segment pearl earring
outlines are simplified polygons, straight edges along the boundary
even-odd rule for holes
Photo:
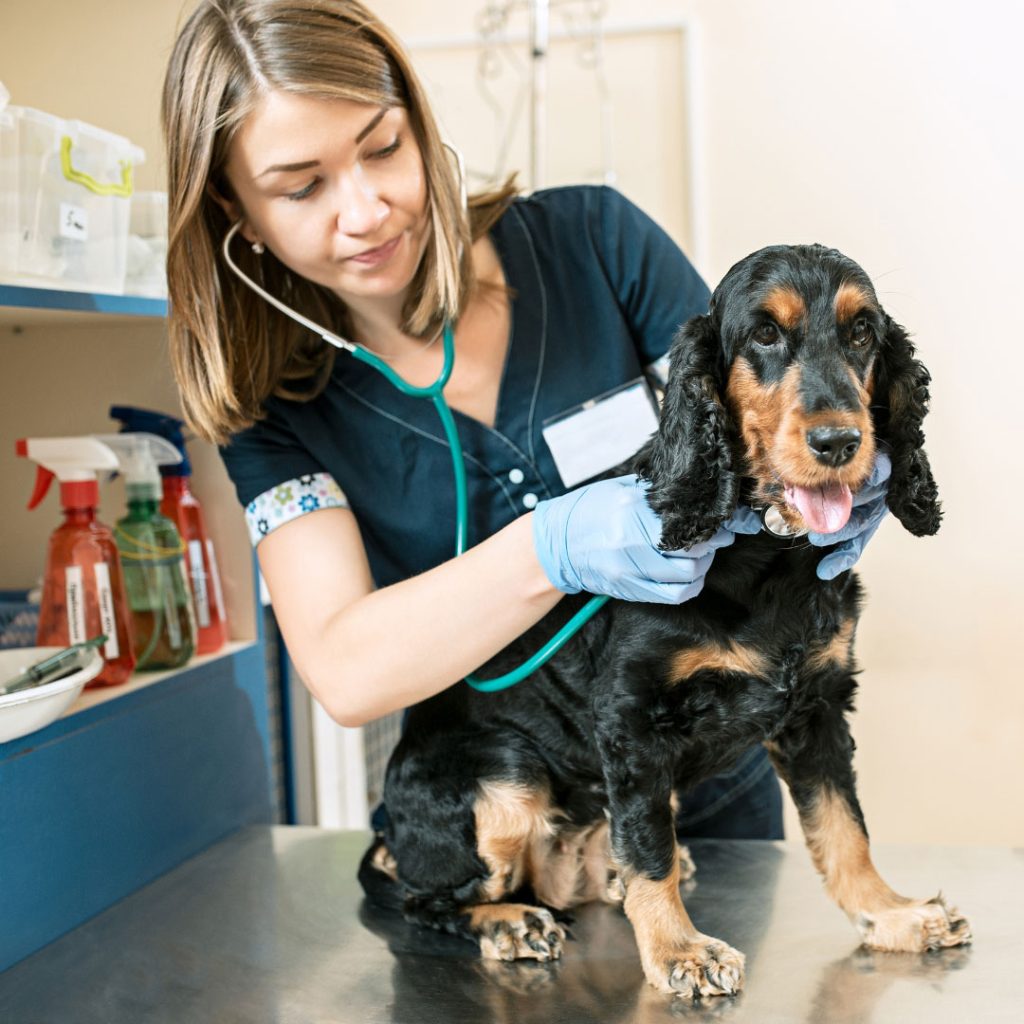
[[[263,243],[259,241],[255,241],[257,242],[253,242],[251,247],[254,254],[258,256],[263,254],[265,250]]]

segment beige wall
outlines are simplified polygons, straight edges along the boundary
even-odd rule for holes
[[[679,69],[673,62],[637,60],[636,79],[659,78],[665,105],[645,99],[629,108],[630,128],[649,132],[653,157],[632,141],[622,155],[622,187],[696,251],[700,269],[713,284],[735,260],[765,243],[821,241],[844,249],[871,273],[890,312],[913,332],[935,379],[928,443],[947,509],[943,531],[934,539],[916,541],[891,524],[877,536],[861,566],[871,596],[859,635],[862,691],[856,729],[862,798],[876,840],[964,843],[1024,843],[1024,742],[1024,686],[1013,639],[1022,624],[1022,514],[1017,387],[1022,377],[1022,332],[1015,304],[1024,224],[1020,195],[1024,158],[1019,122],[1024,90],[1015,46],[1024,29],[1024,15],[995,0],[826,3],[817,0],[609,0],[609,24],[687,21],[698,41],[693,94],[695,181],[674,184],[658,174],[665,107],[678,111]],[[85,6],[65,0],[6,0],[0,12],[0,75],[19,102],[102,124],[144,145],[149,153],[143,187],[160,187],[157,111],[159,80],[180,5],[166,0]],[[478,4],[461,0],[380,0],[373,6],[409,41],[471,34]],[[696,190],[697,224],[686,220],[686,198]],[[554,131],[566,136],[583,120],[564,117]],[[1,420],[5,439],[18,427]]]
[[[97,323],[94,317],[0,311],[0,478],[5,482],[0,491],[0,587],[30,587],[42,571],[47,536],[59,518],[55,486],[44,506],[29,514],[25,509],[34,470],[13,454],[13,440],[20,436],[115,431],[106,411],[114,401],[173,411],[178,408],[166,351],[166,333],[161,322],[115,319]],[[179,0],[108,0],[92,5],[63,0],[5,0],[0,7],[0,77],[11,94],[11,102],[91,123],[126,136],[146,150],[147,161],[137,172],[136,185],[141,190],[166,188],[159,122],[159,101],[163,72],[183,6]],[[192,441],[193,485],[203,505],[218,553],[233,639],[247,639],[256,635],[250,547],[233,491],[214,448]],[[118,489],[106,487],[101,515],[109,524],[120,514]]]

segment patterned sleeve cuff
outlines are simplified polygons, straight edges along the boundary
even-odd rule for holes
[[[256,497],[245,507],[245,516],[251,540],[254,547],[268,534],[282,525],[311,512],[327,508],[348,508],[349,504],[338,484],[329,473],[322,472],[303,476],[279,484]]]

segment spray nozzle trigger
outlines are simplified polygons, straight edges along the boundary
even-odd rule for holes
[[[33,509],[41,503],[45,497],[56,474],[42,466],[37,466],[37,470],[35,486],[31,497],[27,505],[27,509]]]

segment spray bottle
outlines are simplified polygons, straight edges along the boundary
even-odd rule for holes
[[[159,510],[176,524],[185,546],[185,564],[193,597],[197,628],[197,654],[208,654],[219,650],[226,642],[228,633],[224,600],[214,547],[207,533],[201,507],[190,488],[191,467],[185,446],[184,423],[181,419],[162,413],[130,406],[111,406],[110,416],[123,424],[123,430],[148,432],[164,438],[175,446],[182,456],[180,463],[161,466],[160,471],[163,478],[163,500]]]
[[[100,498],[96,472],[117,468],[117,457],[110,448],[92,437],[24,438],[16,442],[16,453],[37,463],[36,486],[27,508],[35,508],[44,498],[55,476],[59,480],[64,522],[51,535],[48,548],[37,636],[39,646],[67,647],[104,633],[108,638],[103,646],[104,668],[88,687],[117,685],[127,680],[135,665],[131,620],[119,552],[110,529],[95,518]]]
[[[191,598],[185,573],[181,538],[173,522],[158,511],[161,487],[158,465],[179,462],[181,457],[173,445],[158,436],[146,433],[124,433],[96,436],[100,441],[114,450],[125,479],[128,511],[116,524],[115,537],[124,569],[128,601],[131,611],[138,669],[176,668],[188,661],[195,649],[195,624]]]

